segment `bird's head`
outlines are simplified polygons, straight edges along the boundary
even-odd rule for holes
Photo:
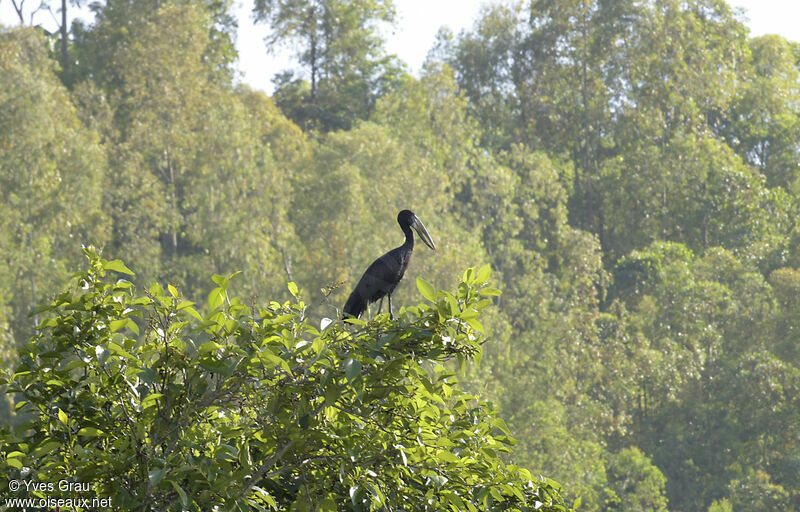
[[[411,210],[402,210],[398,215],[397,221],[402,226],[408,226],[412,227],[427,246],[434,250],[436,249],[435,245],[430,235],[421,221]]]

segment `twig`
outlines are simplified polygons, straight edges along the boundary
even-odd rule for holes
[[[292,275],[290,258],[287,257],[285,249],[282,246],[280,250],[282,256],[285,270],[290,281],[294,282],[294,279]]]

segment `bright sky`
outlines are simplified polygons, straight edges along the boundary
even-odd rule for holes
[[[486,0],[395,0],[398,14],[398,23],[391,33],[386,34],[388,51],[399,56],[415,74],[419,71],[426,55],[433,43],[436,32],[442,26],[449,26],[454,33],[471,26]],[[241,80],[254,88],[272,92],[271,78],[278,72],[293,66],[291,49],[271,55],[267,54],[264,38],[269,30],[264,25],[254,26],[250,18],[253,0],[237,0],[236,11],[239,21],[238,39],[237,43],[240,59],[238,67],[242,74]],[[800,41],[800,0],[728,0],[732,6],[745,9],[746,20],[753,36],[774,33],[794,41]],[[17,24],[18,20],[10,0],[0,0],[0,23],[7,25]],[[52,30],[55,24],[49,13],[39,12],[35,21]],[[40,5],[38,0],[27,0],[28,4]],[[86,10],[82,9],[82,17],[86,18]],[[30,12],[31,6],[26,5],[26,12]]]
[[[408,65],[413,73],[418,73],[425,58],[434,41],[436,33],[441,26],[447,26],[456,34],[463,29],[471,27],[481,8],[488,0],[395,0],[399,20],[392,34],[387,34],[388,51],[397,55]],[[263,41],[268,31],[264,25],[254,26],[248,14],[252,8],[252,0],[240,0],[237,4],[239,23],[238,46],[240,59],[239,68],[243,72],[242,80],[253,87],[271,92],[272,88],[271,78],[279,71],[292,67],[292,54],[290,50],[285,50],[274,55],[267,55]],[[793,41],[800,41],[800,0],[729,0],[729,4],[735,8],[743,8],[753,37],[773,32]]]
[[[455,33],[470,26],[479,13],[480,6],[486,2],[482,0],[395,0],[397,12],[397,23],[391,33],[386,34],[388,52],[396,55],[407,64],[413,73],[417,73],[434,41],[436,33],[441,26],[449,26]],[[263,41],[268,32],[267,27],[263,25],[253,26],[249,15],[253,4],[253,0],[237,0],[237,13],[239,21],[238,46],[240,61],[239,68],[243,73],[243,81],[256,88],[268,91],[272,90],[271,78],[278,72],[293,66],[292,59],[293,52],[289,49],[272,55],[266,55],[266,47]]]

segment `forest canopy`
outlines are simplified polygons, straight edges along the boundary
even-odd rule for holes
[[[245,305],[295,300],[286,283],[294,282],[305,301],[308,324],[340,316],[342,305],[368,263],[401,241],[396,212],[414,209],[436,240],[437,251],[418,251],[393,300],[397,309],[421,304],[417,275],[441,290],[458,290],[465,269],[488,262],[497,294],[474,327],[487,333],[480,364],[467,364],[460,385],[489,402],[517,441],[502,463],[561,482],[566,505],[581,511],[800,511],[800,44],[774,35],[751,38],[740,16],[722,0],[532,0],[487,3],[469,31],[440,32],[419,77],[386,50],[381,31],[397,17],[392,0],[256,0],[253,18],[271,29],[266,50],[284,45],[296,51],[297,67],[275,76],[272,96],[236,82],[235,22],[229,1],[129,0],[92,3],[93,21],[72,23],[52,35],[32,26],[0,27],[0,362],[12,374],[38,325],[56,313],[35,308],[53,303],[85,263],[84,246],[100,247],[105,261],[124,260],[139,295],[154,283],[171,283],[186,300],[203,304],[219,285],[209,278],[242,272],[230,284]],[[22,420],[8,394],[0,415],[11,427]]]

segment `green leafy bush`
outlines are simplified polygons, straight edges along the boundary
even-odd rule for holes
[[[209,294],[203,315],[172,286],[153,285],[145,295],[137,295],[130,281],[114,277],[131,273],[120,260],[105,261],[88,249],[89,269],[75,276],[74,287],[38,312],[47,315],[38,332],[21,350],[19,367],[2,379],[17,398],[16,408],[23,420],[0,434],[0,487],[8,490],[10,481],[71,482],[92,487],[80,497],[111,497],[115,509],[136,510],[476,510],[566,510],[554,482],[534,477],[527,471],[499,459],[515,443],[504,423],[485,402],[460,390],[448,360],[468,361],[480,355],[483,339],[478,318],[498,291],[486,286],[490,269],[467,270],[456,294],[438,291],[420,279],[417,284],[429,303],[404,309],[394,321],[384,314],[370,321],[336,322],[321,332],[305,320],[306,309],[293,282],[288,288],[296,300],[259,307],[247,305],[227,292],[231,277],[213,276],[217,287]],[[21,489],[18,497],[58,497],[56,493]]]

